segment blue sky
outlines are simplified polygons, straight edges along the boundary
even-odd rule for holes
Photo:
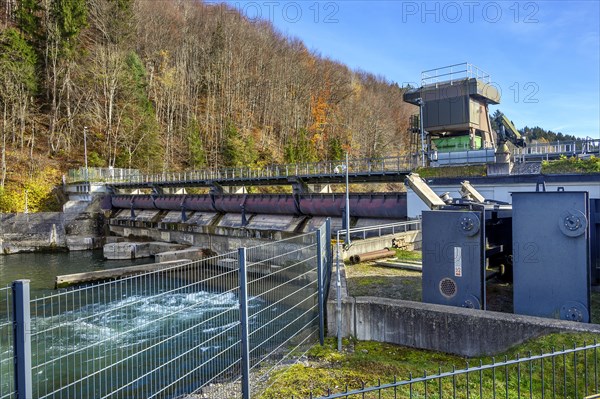
[[[291,1],[263,0],[257,1],[226,1],[248,17],[268,19],[284,34],[301,39],[310,49],[324,56],[341,62],[354,69],[364,70],[401,84],[420,81],[421,71],[464,62],[472,63],[490,74],[495,86],[501,88],[502,100],[498,107],[519,127],[536,126],[582,137],[600,138],[600,1],[513,1],[377,1]]]

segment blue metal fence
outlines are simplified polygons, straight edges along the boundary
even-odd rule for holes
[[[322,304],[318,299],[324,294],[320,279],[331,269],[324,256],[330,241],[320,239],[327,234],[327,225],[316,232],[185,264],[112,281],[58,292],[28,301],[28,281],[15,282],[12,294],[9,287],[0,291],[0,307],[6,296],[6,320],[0,320],[0,330],[15,331],[15,344],[3,341],[0,356],[1,397],[70,398],[172,398],[195,392],[208,392],[209,397],[249,397],[255,388],[250,382],[250,373],[260,374],[288,359],[299,349],[318,343]],[[17,314],[11,311],[10,300],[29,304]],[[26,384],[13,384],[13,358],[22,375],[14,374]],[[1,334],[3,340],[12,334]]]

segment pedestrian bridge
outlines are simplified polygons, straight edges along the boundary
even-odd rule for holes
[[[73,184],[89,182],[103,183],[114,190],[125,189],[140,189],[149,188],[161,193],[164,188],[209,187],[219,192],[219,187],[228,186],[255,186],[292,185],[302,193],[302,185],[318,185],[344,183],[347,175],[350,183],[402,182],[407,174],[421,165],[419,157],[415,155],[360,159],[350,159],[347,164],[343,161],[329,161],[313,163],[270,165],[262,168],[250,167],[222,168],[209,168],[198,170],[145,174],[133,169],[101,168],[81,168],[69,171],[69,175],[65,177],[65,184]],[[512,156],[513,162],[520,163],[536,162],[557,159],[562,156],[573,157],[581,157],[598,156],[600,147],[600,139],[587,139],[578,141],[535,144],[525,148],[514,148]],[[493,152],[482,158],[480,150],[466,150],[453,153],[451,165],[479,165],[494,162]],[[437,159],[437,154],[430,154],[431,159]]]

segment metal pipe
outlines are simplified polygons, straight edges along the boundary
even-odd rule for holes
[[[396,252],[392,250],[388,250],[384,252],[372,252],[354,256],[355,263],[359,263],[374,260],[385,258],[388,258],[396,256]]]

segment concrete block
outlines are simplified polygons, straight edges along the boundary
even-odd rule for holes
[[[95,249],[100,247],[102,240],[96,237],[67,236],[66,239],[67,248],[71,251],[78,251]]]
[[[124,237],[116,236],[106,236],[105,239],[106,244],[115,243],[125,242],[125,238]]]
[[[104,258],[113,260],[124,259],[134,259],[146,257],[151,257],[150,247],[150,243],[122,242],[119,243],[112,243],[104,245],[103,250],[103,254]]]
[[[157,253],[154,255],[156,263],[163,262],[172,261],[185,259],[194,260],[202,259],[205,255],[205,251],[200,248],[189,248],[187,249]]]

